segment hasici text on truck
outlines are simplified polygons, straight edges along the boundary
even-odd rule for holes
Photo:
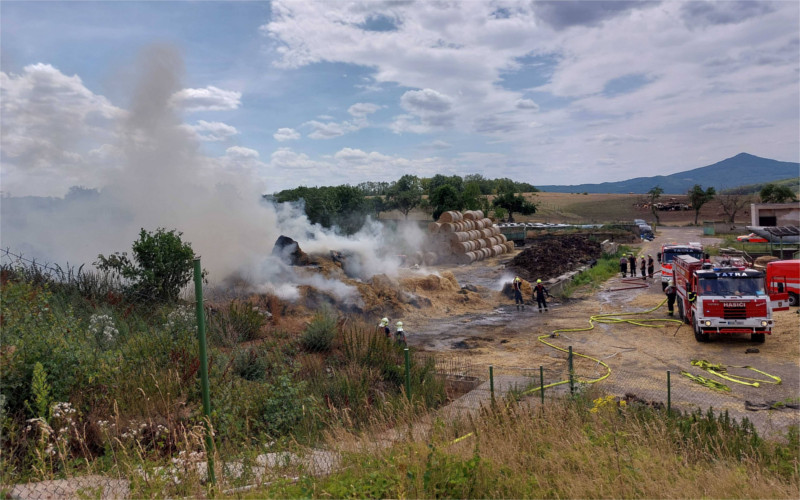
[[[768,262],[766,270],[768,292],[773,300],[781,294],[785,294],[779,298],[785,298],[790,306],[797,306],[800,299],[800,261],[799,259]]]
[[[766,334],[770,334],[773,326],[771,303],[765,289],[765,277],[763,272],[745,267],[718,267],[687,255],[680,255],[673,259],[673,275],[678,296],[677,301],[679,314],[682,320],[693,326],[696,340],[700,342],[708,341],[711,333],[718,334],[750,334],[751,340],[758,342],[764,342]]]
[[[672,263],[676,256],[681,255],[688,255],[699,260],[703,260],[703,246],[698,242],[690,242],[687,244],[678,244],[672,243],[663,245],[657,256],[661,269],[661,280],[662,290],[664,290],[671,279],[673,275],[672,270]]]

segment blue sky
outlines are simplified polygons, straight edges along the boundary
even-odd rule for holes
[[[487,177],[509,177],[536,185],[602,182],[677,172],[703,166],[743,152],[786,161],[800,160],[800,2],[765,2],[583,2],[477,1],[447,2],[381,1],[171,2],[1,2],[0,7],[0,87],[2,192],[6,195],[63,196],[71,186],[106,188],[126,160],[124,144],[131,141],[130,128],[122,126],[140,95],[151,46],[168,47],[181,57],[172,65],[171,98],[155,105],[168,107],[203,159],[197,165],[204,173],[248,171],[269,192],[292,187],[395,180],[405,173],[423,176],[479,173]]]

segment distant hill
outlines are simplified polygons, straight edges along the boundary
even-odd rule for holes
[[[704,189],[712,186],[718,191],[742,185],[766,183],[798,176],[800,169],[800,163],[779,161],[759,157],[745,153],[740,154],[711,165],[665,176],[641,177],[623,181],[594,184],[564,185],[550,185],[536,186],[540,191],[570,193],[631,193],[642,194],[659,185],[664,193],[677,194],[686,192],[696,184],[701,185]]]

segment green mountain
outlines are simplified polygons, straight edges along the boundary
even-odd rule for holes
[[[707,166],[665,176],[641,177],[623,181],[594,184],[564,185],[551,185],[535,186],[542,191],[549,192],[582,193],[631,193],[644,194],[657,185],[666,193],[685,193],[697,183],[704,188],[713,187],[718,191],[742,185],[766,183],[798,176],[800,172],[800,163],[779,161],[759,157],[745,153],[741,153],[735,156]]]

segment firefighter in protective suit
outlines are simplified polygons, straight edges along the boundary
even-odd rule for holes
[[[515,303],[518,311],[521,307],[524,311],[524,300],[522,294],[522,281],[520,277],[516,276],[512,282],[512,286],[514,293]]]
[[[403,322],[399,320],[396,324],[396,329],[395,338],[398,344],[405,346],[406,344],[406,336],[403,327]]]

